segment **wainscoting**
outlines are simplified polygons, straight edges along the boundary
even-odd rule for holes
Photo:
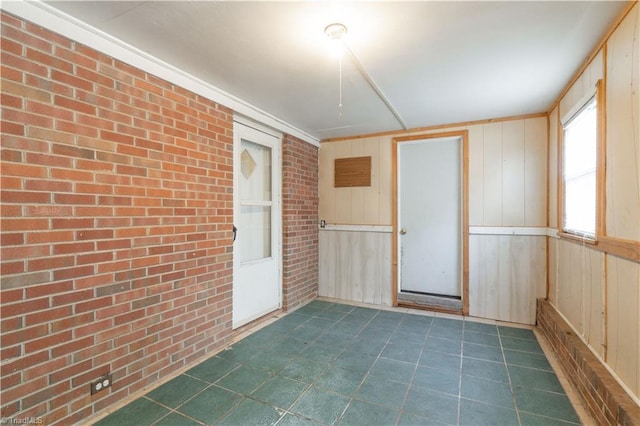
[[[328,225],[320,230],[319,237],[320,268],[319,273],[319,295],[332,298],[388,306],[392,305],[391,284],[391,253],[392,241],[391,226]]]

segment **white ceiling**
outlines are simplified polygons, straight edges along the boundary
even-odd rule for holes
[[[91,1],[53,1],[49,5],[235,96],[320,139],[403,129],[401,125],[347,56],[343,61],[343,117],[338,117],[338,59],[329,54],[324,29],[329,23],[340,22],[349,28],[345,41],[366,72],[409,128],[541,112],[546,111],[627,3],[614,1],[472,2],[334,2]]]

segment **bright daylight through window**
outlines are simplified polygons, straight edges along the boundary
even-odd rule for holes
[[[563,221],[563,230],[568,233],[595,240],[596,230],[596,190],[597,186],[596,175],[597,149],[597,107],[596,98],[593,97],[564,125],[563,154],[563,186],[564,190]]]

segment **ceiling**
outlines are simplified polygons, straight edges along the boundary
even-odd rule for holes
[[[47,4],[192,75],[238,98],[319,139],[323,139],[533,113],[545,112],[628,3],[615,1],[461,2],[354,2],[122,1],[54,1]],[[329,54],[324,28],[333,21],[343,23],[349,29],[344,39],[353,56],[344,55],[342,71],[343,115],[339,117],[339,59]]]

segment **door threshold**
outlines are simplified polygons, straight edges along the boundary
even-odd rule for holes
[[[447,313],[462,315],[463,313],[463,306],[461,298],[446,296],[445,297],[415,293],[398,292],[398,305],[400,306],[433,311]]]

